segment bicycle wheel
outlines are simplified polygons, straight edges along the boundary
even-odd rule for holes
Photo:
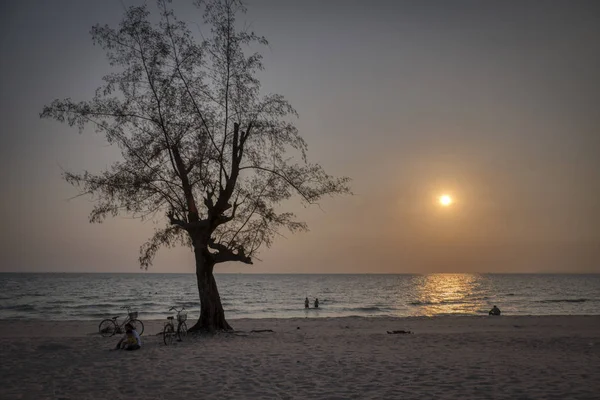
[[[133,325],[135,329],[138,333],[140,335],[142,335],[144,331],[144,326],[143,322],[137,319],[133,320],[132,319],[129,323]]]
[[[114,335],[116,331],[116,326],[113,320],[109,319],[104,319],[99,325],[99,332],[102,336],[103,337],[109,337]]]
[[[174,329],[173,325],[169,324],[167,324],[164,329],[163,334],[163,340],[165,345],[168,345],[172,344],[173,339],[175,335]]]
[[[187,335],[188,328],[185,322],[181,322],[181,323],[178,327],[178,335],[179,341],[182,341]]]

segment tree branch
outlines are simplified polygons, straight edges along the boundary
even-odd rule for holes
[[[208,243],[209,247],[213,249],[219,251],[212,256],[215,262],[215,264],[218,263],[233,261],[243,262],[243,263],[252,265],[253,263],[251,257],[246,255],[243,246],[238,246],[236,253],[233,250],[222,244],[218,243],[211,238]]]

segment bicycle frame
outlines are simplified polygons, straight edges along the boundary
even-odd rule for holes
[[[185,309],[185,307],[182,307],[181,310],[177,310],[177,308],[176,307],[172,307],[168,310],[171,311],[176,311],[177,313],[176,319],[178,323],[177,326],[177,331],[178,331],[180,327],[185,320],[182,320],[181,318],[181,314]],[[173,318],[173,320],[169,320],[169,322],[174,328],[175,330],[174,320]]]
[[[187,318],[187,314],[180,314],[185,310],[184,306],[180,311],[175,307],[170,307],[169,312],[174,310],[178,313],[176,317],[171,316],[167,318],[167,322],[165,323],[163,331],[163,339],[166,346],[171,343],[174,337],[178,337],[178,341],[182,341],[182,336],[185,336],[187,333],[187,326],[185,322]],[[177,320],[177,328],[174,323],[175,317]]]
[[[119,334],[124,332],[124,326],[128,323],[132,321],[132,320],[129,315],[131,312],[131,307],[128,306],[120,307],[127,310],[127,314],[123,322],[118,324],[117,320],[118,318],[114,320],[116,328],[116,333]]]
[[[99,329],[100,334],[104,337],[108,337],[117,334],[124,333],[126,324],[131,324],[135,328],[139,335],[142,335],[144,330],[144,325],[142,321],[138,319],[138,312],[132,312],[130,306],[125,306],[120,309],[126,309],[127,313],[122,322],[118,322],[119,316],[114,317],[105,319],[100,322]]]
[[[119,334],[124,332],[124,326],[132,320],[130,319],[128,315],[123,322],[124,323],[119,323],[115,320],[116,329],[116,333]]]

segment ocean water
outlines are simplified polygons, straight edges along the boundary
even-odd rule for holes
[[[265,318],[367,316],[485,315],[493,305],[498,305],[506,315],[547,315],[600,314],[600,275],[562,275],[440,274],[418,275],[301,275],[217,274],[216,278],[227,318]],[[121,307],[128,306],[139,312],[139,319],[161,319],[170,314],[167,310],[172,306],[185,306],[191,319],[197,318],[199,312],[196,282],[194,274],[36,274],[2,273],[0,277],[0,319],[93,320],[125,314]],[[304,310],[304,297],[311,299],[311,309]],[[312,309],[314,298],[319,298],[320,309]]]

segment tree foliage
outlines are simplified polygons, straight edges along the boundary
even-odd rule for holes
[[[158,0],[159,21],[153,22],[147,5],[128,8],[119,26],[95,25],[91,31],[93,42],[104,49],[113,71],[107,75],[91,100],[77,102],[70,99],[56,100],[42,110],[41,117],[54,119],[82,129],[91,125],[121,150],[123,159],[101,172],[65,173],[66,180],[97,201],[90,215],[91,222],[101,222],[108,216],[127,214],[143,218],[166,218],[167,225],[158,230],[141,248],[139,262],[148,268],[160,247],[181,244],[192,247],[213,263],[232,261],[251,263],[261,246],[269,246],[282,229],[294,232],[307,229],[292,213],[280,210],[284,201],[297,194],[305,203],[312,204],[325,196],[349,193],[348,178],[329,176],[320,165],[307,161],[307,146],[293,123],[298,114],[280,94],[263,94],[257,74],[263,67],[261,53],[248,51],[258,45],[267,45],[267,39],[246,30],[237,30],[236,17],[246,10],[240,0],[218,0],[196,3],[203,16],[203,27],[211,30],[203,40],[196,40],[187,24],[176,17],[168,0]]]

